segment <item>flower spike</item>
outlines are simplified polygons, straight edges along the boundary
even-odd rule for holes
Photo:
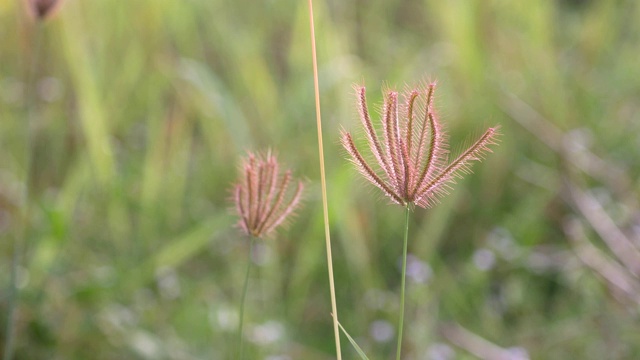
[[[351,160],[362,175],[387,195],[392,202],[404,206],[411,204],[426,208],[432,206],[440,197],[445,195],[457,178],[461,178],[463,174],[470,173],[471,162],[482,160],[487,152],[491,152],[491,146],[496,145],[500,127],[489,128],[475,143],[449,164],[447,163],[448,147],[447,138],[433,108],[433,97],[436,83],[430,83],[424,88],[415,88],[407,90],[403,95],[405,99],[403,110],[398,104],[398,92],[390,91],[385,94],[382,110],[382,139],[378,138],[377,132],[371,120],[367,107],[364,86],[355,87],[357,98],[357,107],[370,149],[377,166],[370,165],[358,149],[350,133],[343,130],[341,134],[341,143],[349,154]]]
[[[263,156],[249,153],[242,163],[241,174],[241,179],[235,186],[233,190],[233,200],[239,219],[238,226],[245,234],[259,238],[267,236],[290,217],[300,203],[304,186],[302,181],[298,181],[294,189],[289,188],[293,180],[290,169],[281,175],[279,171],[279,165],[275,156],[269,151]]]

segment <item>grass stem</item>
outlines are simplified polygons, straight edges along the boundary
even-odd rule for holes
[[[40,56],[42,31],[40,22],[36,22],[33,26],[32,47],[30,54],[31,60],[25,74],[25,81],[26,89],[25,96],[26,116],[24,137],[25,137],[23,176],[19,228],[15,233],[12,256],[8,296],[7,324],[6,324],[3,356],[3,360],[13,360],[15,341],[15,334],[14,325],[19,301],[18,278],[18,270],[20,263],[20,258],[28,240],[30,213],[32,153],[32,129],[36,114],[35,110],[36,102],[35,87],[39,56]]]
[[[248,287],[249,277],[250,272],[252,263],[252,251],[255,241],[255,237],[250,235],[249,247],[248,251],[247,264],[241,300],[239,316],[239,326],[237,338],[238,348],[238,360],[243,359],[243,336],[244,314],[246,296]]]
[[[403,325],[405,305],[405,298],[406,272],[407,258],[408,238],[409,220],[410,208],[407,204],[405,212],[405,229],[403,247],[402,277],[401,283],[400,304],[400,311],[398,329],[397,349],[396,356],[396,360],[400,360],[401,358],[402,341],[403,331]]]
[[[310,29],[312,53],[315,100],[317,129],[321,183],[323,207],[326,249],[329,278],[331,302],[333,318],[334,332],[337,360],[341,360],[340,334],[336,301],[333,271],[329,221],[324,160],[324,156],[322,132],[322,127],[320,103],[316,46],[315,39],[315,33],[313,17],[313,11],[312,0],[308,0],[309,8]]]
[[[20,238],[16,237],[14,244],[11,267],[9,290],[8,309],[7,322],[5,332],[5,346],[3,354],[3,360],[11,360],[13,356],[14,331],[13,327],[15,315],[15,310],[17,303],[17,271],[20,251],[18,242]]]

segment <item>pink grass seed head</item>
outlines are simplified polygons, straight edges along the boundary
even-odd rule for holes
[[[395,91],[385,91],[381,114],[380,125],[376,128],[371,119],[366,100],[366,90],[364,86],[355,86],[357,108],[373,162],[368,160],[371,156],[363,156],[363,152],[357,148],[351,133],[341,130],[341,143],[348,153],[351,161],[363,176],[381,190],[393,203],[405,206],[412,204],[425,208],[432,206],[447,193],[456,179],[471,171],[470,167],[472,162],[482,160],[497,142],[500,127],[493,127],[486,130],[484,134],[452,161],[448,163],[448,139],[433,108],[433,101],[436,83],[429,83],[429,85],[407,89],[401,96]]]
[[[294,180],[290,169],[280,173],[280,167],[276,157],[270,150],[263,155],[249,152],[247,156],[242,161],[240,171],[240,177],[233,189],[233,200],[236,212],[239,217],[238,226],[246,235],[261,238],[267,237],[277,228],[293,215],[294,211],[299,207],[304,187],[303,182]]]

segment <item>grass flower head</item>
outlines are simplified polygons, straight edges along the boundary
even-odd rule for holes
[[[51,16],[58,9],[62,2],[62,0],[24,0],[26,7],[27,5],[28,10],[33,17],[38,20],[43,20]]]
[[[294,180],[290,169],[281,174],[279,172],[280,168],[276,156],[270,151],[263,155],[250,153],[242,160],[240,179],[233,189],[233,198],[239,219],[238,225],[243,232],[249,236],[261,238],[269,235],[289,217],[299,205],[304,187],[303,181],[297,181],[297,185],[291,186]]]
[[[395,203],[404,206],[412,204],[425,208],[432,206],[439,198],[446,194],[456,179],[469,172],[471,162],[482,160],[484,156],[496,142],[499,127],[489,128],[479,139],[452,161],[448,163],[448,141],[433,107],[435,83],[431,83],[426,86],[408,89],[403,95],[403,102],[399,103],[398,94],[395,90],[386,92],[383,105],[381,122],[382,136],[380,137],[370,117],[366,101],[366,91],[364,86],[356,86],[357,107],[367,140],[376,165],[372,166],[365,158],[357,147],[351,134],[343,129],[341,135],[341,143],[349,154],[351,160],[362,175],[382,191]]]

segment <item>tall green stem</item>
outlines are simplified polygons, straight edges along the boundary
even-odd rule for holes
[[[402,278],[401,283],[400,306],[400,312],[398,328],[397,350],[396,355],[396,360],[401,360],[402,339],[403,331],[403,326],[405,303],[405,296],[406,274],[408,240],[409,218],[410,208],[407,204],[405,212],[405,230],[403,246]]]
[[[313,7],[312,0],[308,0],[309,10],[309,16],[311,43],[315,100],[318,143],[321,185],[323,206],[325,241],[330,293],[336,352],[337,360],[342,360],[341,352],[338,314],[335,291],[330,233],[327,193],[323,144],[321,114],[319,88],[317,57],[315,35],[315,30],[313,16]]]
[[[247,260],[247,265],[244,282],[240,308],[239,319],[238,340],[238,360],[243,359],[243,334],[244,316],[244,312],[245,302],[248,286],[249,276],[251,268],[252,260],[252,251],[255,241],[255,236],[250,236],[250,241]]]

